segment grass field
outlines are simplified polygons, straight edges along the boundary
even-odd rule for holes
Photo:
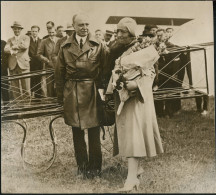
[[[158,121],[165,153],[153,158],[144,158],[141,162],[145,171],[141,180],[141,184],[138,193],[216,193],[215,145],[214,103],[214,99],[210,98],[210,113],[205,118],[196,112],[195,99],[182,100],[182,111],[171,119],[159,118]],[[17,125],[10,123],[2,124],[1,135],[1,192],[4,193],[115,193],[118,188],[122,187],[127,174],[127,165],[125,159],[117,158],[112,157],[112,142],[107,131],[106,140],[102,141],[103,147],[103,173],[101,178],[96,178],[92,180],[84,180],[76,175],[77,169],[73,150],[72,135],[71,128],[65,125],[62,118],[55,120],[54,126],[56,130],[57,142],[57,156],[55,161],[51,168],[45,172],[39,173],[33,173],[28,170],[23,169],[20,153],[20,146],[22,141],[23,135],[22,129]],[[26,149],[26,158],[30,163],[38,164],[50,158],[52,150],[52,146],[48,131],[49,117],[42,118],[30,119],[26,120],[28,124],[27,142]]]

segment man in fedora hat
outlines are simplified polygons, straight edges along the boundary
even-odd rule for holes
[[[29,36],[31,36],[31,31],[27,31],[26,35]]]
[[[29,36],[25,35],[21,35],[21,30],[22,32],[23,27],[20,22],[15,21],[11,27],[13,29],[14,33],[15,36],[9,39],[4,49],[5,53],[9,53],[8,65],[9,67],[10,75],[13,75],[25,73],[30,71],[30,65],[29,63],[30,59],[28,53],[29,46],[30,44],[30,40]],[[28,99],[30,96],[30,81],[29,77],[24,79],[20,79],[21,87],[20,87],[18,78],[17,80],[12,80],[11,83],[11,88],[13,99],[19,100],[17,99]]]

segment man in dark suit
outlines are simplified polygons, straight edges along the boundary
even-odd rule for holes
[[[32,36],[30,38],[29,54],[30,58],[30,71],[34,71],[41,70],[43,69],[43,65],[41,61],[38,59],[37,54],[38,48],[41,42],[41,40],[38,36],[38,34],[40,30],[39,26],[35,26],[35,25],[31,27],[31,32]],[[31,89],[32,95],[36,98],[40,98],[42,93],[41,84],[41,76],[35,76],[31,78]]]
[[[8,76],[8,60],[9,54],[7,54],[4,52],[4,48],[6,44],[7,43],[3,40],[1,40],[1,76]],[[8,81],[2,81],[1,84],[1,91],[2,99],[4,104],[8,104],[7,103],[9,100],[9,85]]]
[[[55,26],[54,22],[50,21],[49,20],[46,24],[47,31],[49,31],[47,30],[55,27]],[[45,36],[42,38],[45,39],[49,37],[49,34]]]
[[[54,52],[56,44],[58,40],[59,39],[55,36],[56,34],[55,28],[54,27],[50,29],[48,29],[48,31],[49,37],[41,41],[41,43],[38,49],[37,55],[41,61],[41,62],[45,63],[45,69],[53,69],[55,64],[55,63],[53,60]],[[48,75],[46,76],[47,92],[47,96],[50,97],[55,97],[56,95],[54,87],[54,76]]]

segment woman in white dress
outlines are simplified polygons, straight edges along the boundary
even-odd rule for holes
[[[137,79],[129,81],[126,81],[126,89],[130,92],[137,91],[129,99],[125,101],[124,105],[119,115],[116,114],[116,120],[118,147],[118,155],[127,158],[128,162],[128,173],[126,181],[123,188],[118,191],[130,191],[139,186],[139,182],[138,175],[144,171],[139,164],[139,159],[143,157],[151,157],[155,156],[160,153],[163,153],[163,149],[159,131],[155,111],[152,89],[152,85],[154,80],[155,74],[154,66],[142,72],[142,76]],[[135,21],[131,18],[124,18],[117,24],[117,32],[119,47],[119,52],[115,47],[115,55],[110,54],[116,58],[109,60],[117,63],[122,56],[129,55],[128,49],[132,48],[137,42],[135,34],[135,30],[137,25]],[[119,93],[117,91],[110,82],[107,90],[107,94],[114,93],[115,99],[115,103],[116,111],[120,103]],[[119,65],[115,64],[114,70]]]

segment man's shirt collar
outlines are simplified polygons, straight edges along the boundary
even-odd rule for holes
[[[57,41],[57,37],[55,35],[52,39],[51,36],[49,36],[50,40],[54,42],[55,44]]]
[[[79,45],[80,43],[81,38],[83,41],[83,46],[85,44],[87,37],[88,36],[82,37],[80,37],[80,36],[76,34],[75,36],[78,43]]]
[[[20,37],[20,35],[18,36],[15,35],[15,40],[18,41]]]
[[[32,35],[32,38],[34,42],[37,41],[38,41],[38,37],[34,38]]]

